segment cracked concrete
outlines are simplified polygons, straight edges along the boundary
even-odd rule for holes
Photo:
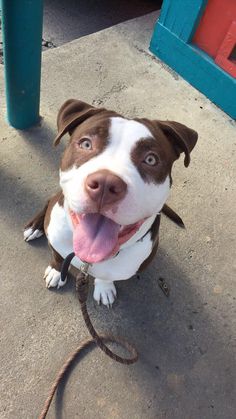
[[[1,287],[0,298],[1,348],[0,419],[35,418],[39,414],[51,383],[65,358],[87,334],[80,313],[72,280],[60,291],[46,290],[42,277],[49,260],[49,252],[45,239],[41,238],[31,244],[23,243],[22,226],[57,188],[59,159],[67,139],[56,149],[51,147],[56,131],[56,113],[64,100],[73,97],[96,103],[102,98],[103,105],[130,116],[178,120],[199,131],[199,141],[193,153],[190,168],[184,168],[182,157],[176,164],[173,175],[174,183],[169,203],[185,219],[186,231],[181,230],[163,217],[161,227],[159,252],[154,262],[141,276],[118,284],[118,299],[112,311],[95,305],[90,294],[89,311],[97,329],[123,335],[135,344],[140,354],[139,363],[129,367],[115,364],[97,349],[82,357],[80,363],[68,374],[53,403],[48,418],[149,419],[234,419],[236,410],[235,391],[236,376],[235,363],[236,348],[235,333],[236,296],[235,287],[236,265],[234,256],[236,240],[235,209],[236,196],[235,183],[236,174],[235,153],[236,147],[235,122],[181,78],[176,79],[159,60],[149,55],[148,46],[156,17],[153,13],[45,52],[43,58],[41,109],[42,119],[40,124],[27,131],[16,131],[1,120],[0,206],[1,238],[0,247]],[[162,294],[157,281],[158,276],[164,277],[171,288],[169,300]],[[0,74],[0,91],[3,98],[3,78]]]

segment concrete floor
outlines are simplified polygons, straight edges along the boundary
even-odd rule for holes
[[[79,2],[76,0],[45,0],[44,3],[43,29],[43,38],[42,45],[43,51],[57,47],[73,40],[96,32],[132,18],[144,15],[161,8],[162,0],[128,0],[113,0],[111,5],[111,1],[107,0],[88,0]],[[0,9],[0,64],[3,64],[3,49],[1,27],[1,7]]]
[[[63,147],[51,148],[56,131],[56,115],[59,107],[66,98],[75,97],[122,112],[126,115],[175,120],[185,123],[199,132],[199,141],[192,155],[192,161],[188,169],[184,168],[182,157],[176,164],[173,175],[174,182],[170,203],[182,216],[187,226],[185,232],[163,217],[162,221],[159,253],[154,262],[139,279],[135,278],[118,284],[119,298],[112,311],[96,306],[90,296],[89,310],[98,330],[109,331],[128,337],[140,351],[139,363],[129,367],[116,364],[96,349],[81,359],[60,388],[49,414],[48,418],[122,419],[234,419],[236,410],[235,387],[236,379],[235,354],[236,298],[235,285],[236,267],[234,254],[236,237],[235,210],[236,195],[235,184],[236,173],[235,154],[236,147],[235,122],[167,67],[148,53],[148,46],[157,13],[152,13],[43,53],[43,64],[41,113],[43,117],[40,125],[26,131],[17,131],[10,127],[1,119],[1,147],[0,220],[1,230],[0,253],[1,279],[0,303],[1,347],[0,419],[36,418],[39,413],[52,381],[65,358],[87,334],[80,313],[73,282],[68,283],[61,291],[47,291],[42,276],[50,258],[45,238],[41,238],[31,244],[24,243],[22,237],[23,225],[58,187],[58,164]],[[158,285],[158,276],[164,276],[171,288],[170,299],[165,297]],[[1,74],[0,91],[3,96],[3,78]]]

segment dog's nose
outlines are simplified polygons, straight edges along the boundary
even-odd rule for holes
[[[121,200],[125,196],[127,189],[127,184],[119,177],[111,172],[107,170],[101,170],[89,175],[88,176],[85,183],[85,189],[90,198],[98,204],[99,209],[100,209],[107,205],[112,204]]]

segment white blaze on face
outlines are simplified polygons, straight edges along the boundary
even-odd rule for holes
[[[91,159],[78,168],[74,166],[67,171],[60,172],[60,183],[69,206],[74,212],[83,213],[89,211],[89,198],[86,193],[84,187],[86,179],[88,175],[97,171],[105,169],[110,171],[121,178],[127,185],[127,194],[121,202],[115,204],[114,208],[106,212],[107,216],[119,224],[126,225],[134,223],[141,219],[148,217],[159,212],[164,204],[169,194],[170,186],[170,179],[168,175],[162,184],[148,183],[142,179],[137,168],[131,159],[131,153],[135,146],[139,140],[152,137],[152,134],[146,126],[139,122],[118,117],[112,117],[109,132],[108,144],[104,151],[97,156]]]

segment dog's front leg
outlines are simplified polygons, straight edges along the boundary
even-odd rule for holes
[[[23,233],[25,242],[28,242],[37,238],[41,237],[44,233],[44,221],[46,212],[48,207],[49,201],[48,201],[44,208],[31,219],[24,228],[24,233]]]
[[[52,252],[52,256],[50,264],[46,269],[45,271],[44,278],[46,283],[46,287],[48,288],[55,287],[60,288],[66,284],[67,278],[63,282],[61,279],[61,269],[63,261],[63,259],[55,250],[50,244],[49,247],[50,247]]]
[[[116,297],[116,289],[113,281],[109,281],[100,279],[99,278],[95,278],[94,285],[94,292],[93,296],[96,301],[97,301],[99,305],[101,303],[107,306],[107,307],[111,307]]]

